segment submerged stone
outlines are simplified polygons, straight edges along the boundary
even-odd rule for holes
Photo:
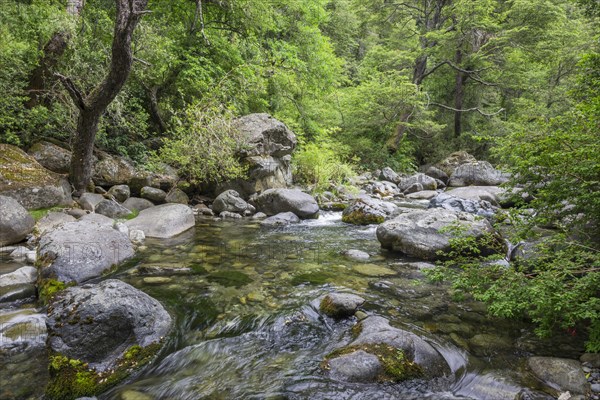
[[[219,284],[226,287],[240,287],[248,284],[254,281],[249,277],[249,276],[241,272],[237,271],[219,271],[211,273],[206,277],[208,281]]]

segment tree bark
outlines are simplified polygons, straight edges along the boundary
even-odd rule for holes
[[[77,87],[69,78],[56,74],[66,88],[79,110],[77,132],[74,143],[71,165],[71,180],[77,194],[83,192],[91,180],[92,174],[92,158],[95,138],[100,118],[108,106],[118,94],[124,85],[130,73],[133,61],[131,46],[132,35],[146,8],[148,0],[115,0],[117,9],[112,47],[112,56],[109,70],[103,81],[86,96]]]
[[[464,84],[468,76],[460,70],[456,70],[455,82],[454,101],[454,108],[457,110],[463,110],[464,94]],[[462,129],[462,111],[454,111],[454,137],[457,138],[461,135]],[[457,49],[455,58],[456,64],[460,66],[462,61],[462,51],[459,49]]]

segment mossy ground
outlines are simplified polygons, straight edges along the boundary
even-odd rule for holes
[[[323,370],[329,370],[329,360],[361,350],[374,355],[378,358],[382,366],[382,371],[376,379],[380,382],[398,382],[421,377],[423,373],[421,366],[409,360],[402,349],[399,349],[383,343],[377,344],[365,344],[349,346],[336,350],[326,356],[320,365]]]
[[[161,347],[162,343],[155,343],[145,347],[135,345],[127,350],[117,363],[115,368],[100,373],[89,367],[87,363],[80,360],[71,359],[61,354],[50,355],[49,366],[50,379],[45,392],[45,398],[49,400],[71,400],[80,397],[93,396],[103,392],[125,378],[137,369],[151,361]]]

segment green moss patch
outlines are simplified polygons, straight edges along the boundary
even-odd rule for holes
[[[53,297],[58,293],[64,290],[68,287],[74,285],[72,284],[69,285],[63,282],[53,279],[43,280],[39,287],[39,298],[43,304],[48,304]]]
[[[155,343],[145,347],[135,345],[128,349],[118,361],[115,368],[104,372],[98,372],[81,360],[72,359],[60,354],[51,355],[49,362],[49,370],[50,380],[45,391],[45,398],[52,400],[70,400],[80,397],[93,396],[103,392],[113,386],[139,368],[152,360],[163,343]]]
[[[291,282],[293,286],[298,286],[298,285],[306,283],[314,285],[321,285],[330,281],[335,277],[331,274],[322,272],[312,272],[310,273],[306,273],[297,275],[292,278]]]
[[[423,371],[422,367],[408,359],[403,350],[383,343],[377,344],[365,344],[349,346],[336,350],[327,355],[321,363],[320,367],[324,370],[329,370],[329,360],[361,350],[362,350],[377,357],[382,366],[382,371],[377,378],[377,382],[398,382],[421,377],[423,376]]]
[[[343,215],[342,220],[343,222],[357,225],[380,224],[384,222],[385,218],[382,216],[372,214],[368,214],[364,213],[365,212],[361,210],[357,210]]]

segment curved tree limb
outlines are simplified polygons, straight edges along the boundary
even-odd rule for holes
[[[431,105],[434,105],[451,111],[458,112],[477,112],[483,116],[487,117],[491,117],[499,114],[506,110],[503,108],[501,108],[497,111],[493,113],[488,113],[484,112],[478,108],[475,107],[467,109],[457,109],[443,104],[437,103],[432,102]]]

